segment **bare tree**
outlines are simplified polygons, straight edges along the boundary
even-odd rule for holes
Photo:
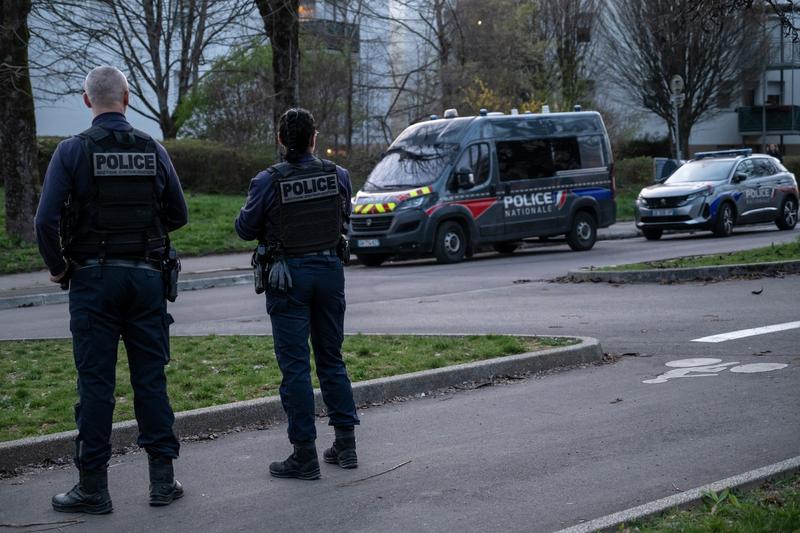
[[[590,75],[586,70],[592,59],[593,46],[592,37],[600,19],[600,0],[541,0],[539,12],[543,37],[548,43],[548,56],[553,58],[555,67],[554,78],[558,83],[557,91],[560,97],[560,108],[565,109],[574,104],[579,103],[585,98],[588,88],[587,81]]]
[[[29,33],[27,20],[31,9],[31,0],[4,0],[0,5],[0,99],[2,110],[0,116],[0,173],[3,177],[5,186],[6,230],[10,236],[30,242],[34,240],[33,218],[36,207],[36,190],[39,180],[34,108],[34,103],[29,73],[28,56]]]
[[[670,132],[674,134],[675,126],[671,101],[670,80],[675,75],[681,75],[685,84],[685,104],[680,108],[679,131],[683,151],[687,153],[688,139],[694,125],[713,114],[717,109],[717,101],[720,96],[734,96],[741,77],[762,57],[763,43],[758,24],[745,27],[747,20],[741,16],[729,16],[719,20],[714,31],[708,31],[705,20],[690,14],[689,6],[696,0],[614,0],[606,13],[605,66],[608,76],[636,103],[660,116],[668,123]]]
[[[85,2],[66,0],[37,0],[32,17],[32,28],[42,47],[40,68],[53,78],[61,78],[69,92],[80,92],[80,82],[89,69],[100,63],[109,63],[123,67],[127,72],[132,93],[138,98],[130,107],[144,116],[158,122],[164,138],[175,138],[182,123],[178,110],[200,77],[200,71],[216,48],[226,48],[234,37],[233,30],[252,10],[252,0],[92,0]]]
[[[707,22],[709,27],[718,24],[727,17],[736,13],[751,12],[762,15],[770,12],[777,16],[786,35],[792,36],[794,41],[800,40],[800,27],[794,13],[800,10],[800,1],[796,0],[706,0],[693,3],[687,6],[688,12]]]
[[[295,107],[299,104],[299,75],[300,61],[298,0],[254,0],[262,18],[265,30],[272,46],[273,85],[275,97],[273,108],[273,118],[276,128],[281,114],[288,108]]]

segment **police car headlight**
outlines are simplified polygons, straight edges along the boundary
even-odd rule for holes
[[[425,204],[429,197],[429,195],[424,195],[408,199],[401,203],[397,208],[397,210],[409,209],[416,208],[420,208]]]
[[[697,192],[691,194],[687,196],[686,200],[679,205],[686,205],[693,202],[694,201],[699,198],[704,197],[708,194],[708,191],[704,190]]]

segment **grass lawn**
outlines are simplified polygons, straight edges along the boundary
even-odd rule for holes
[[[263,336],[209,336],[205,337],[172,337],[171,342],[171,361],[167,368],[170,398],[175,411],[180,411],[279,394],[280,375],[272,346],[272,338]],[[50,341],[0,341],[0,381],[3,385],[0,395],[0,441],[8,440],[74,429],[73,405],[77,398],[75,386],[76,377],[70,339]],[[546,337],[528,338],[494,335],[457,337],[372,336],[346,336],[343,351],[351,381],[359,381],[532,351],[576,343],[575,339]],[[114,422],[133,419],[133,401],[124,346],[120,344]],[[319,386],[314,375],[314,387]]]
[[[737,264],[793,260],[800,260],[800,237],[793,242],[785,244],[775,244],[765,247],[729,253],[682,257],[671,259],[645,262],[599,268],[598,270],[607,271],[618,271],[691,267],[698,267]]]
[[[641,187],[637,186],[630,186],[617,188],[615,200],[617,208],[617,221],[630,221],[634,220],[634,204],[636,199],[641,191]]]
[[[619,529],[624,533],[679,533],[754,533],[795,532],[800,531],[800,474],[787,479],[765,483],[758,489],[738,495],[734,492],[723,491],[719,494],[706,494],[703,505],[688,511],[673,510],[663,513],[660,517],[628,524]]]
[[[245,200],[245,196],[233,195],[219,195],[186,193],[190,221],[187,225],[171,234],[172,241],[181,256],[186,256],[252,250],[253,243],[243,241],[237,236],[233,227],[233,222]],[[36,244],[20,242],[9,237],[5,230],[5,210],[4,189],[0,187],[0,274],[32,271],[45,268]]]

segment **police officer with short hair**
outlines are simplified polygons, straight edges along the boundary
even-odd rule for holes
[[[311,339],[322,395],[335,436],[334,444],[323,453],[324,461],[345,468],[355,468],[357,464],[354,426],[359,424],[350,383],[341,351],[345,308],[343,261],[349,253],[342,235],[350,214],[351,185],[348,171],[332,163],[313,156],[317,132],[312,114],[303,108],[292,108],[283,114],[279,121],[278,141],[285,151],[285,161],[257,174],[251,182],[247,200],[235,222],[236,231],[243,240],[258,239],[265,256],[254,260],[257,280],[263,276],[267,311],[270,316],[276,357],[282,373],[280,395],[288,420],[288,435],[294,451],[285,461],[272,463],[269,468],[270,475],[282,478],[319,479],[320,471],[315,442],[316,436],[314,398],[310,373],[309,334]]]
[[[74,409],[77,427],[75,462],[80,474],[79,482],[68,492],[54,496],[51,504],[56,511],[101,514],[113,511],[107,483],[107,464],[111,456],[110,440],[115,397],[115,370],[120,337],[125,344],[134,394],[134,408],[139,430],[138,444],[148,452],[150,481],[149,503],[154,506],[167,505],[184,494],[180,483],[174,479],[172,460],[178,457],[179,443],[173,432],[174,415],[168,399],[165,368],[169,360],[169,326],[172,321],[165,304],[165,268],[170,268],[168,232],[187,224],[187,210],[181,186],[166,150],[150,136],[131,127],[124,116],[129,98],[128,82],[122,72],[108,65],[94,68],[85,79],[83,99],[94,115],[91,128],[59,144],[46,172],[35,222],[39,249],[55,283],[71,284],[69,295],[70,320],[79,400]]]

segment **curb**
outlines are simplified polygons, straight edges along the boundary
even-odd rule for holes
[[[586,533],[598,531],[619,531],[619,526],[628,522],[652,516],[673,508],[685,508],[693,506],[701,502],[705,493],[710,492],[719,492],[726,489],[737,488],[744,489],[754,487],[769,479],[784,477],[800,471],[800,456],[793,458],[689,490],[679,494],[671,496],[574,526],[560,530],[555,533]]]
[[[441,368],[352,383],[354,398],[357,405],[383,402],[396,397],[411,396],[438,389],[459,385],[465,382],[484,380],[497,376],[540,372],[556,368],[602,361],[603,352],[598,339],[586,337],[573,337],[582,340],[580,344]],[[286,419],[279,396],[267,397],[175,413],[174,431],[179,435],[194,435],[211,432],[220,432],[242,426],[282,422]],[[74,441],[78,431],[69,431],[38,437],[33,437],[0,443],[0,472],[10,472],[23,466],[71,456],[74,452]],[[133,420],[113,424],[111,439],[112,448],[116,451],[135,445],[138,433],[137,422]],[[316,410],[321,413],[324,407],[319,389],[315,389]]]
[[[637,283],[665,283],[695,281],[716,281],[728,279],[732,277],[746,276],[755,274],[762,275],[800,274],[800,260],[760,263],[739,264],[720,266],[698,267],[688,267],[669,269],[657,269],[622,271],[601,271],[589,270],[571,271],[560,281],[579,282]]]

